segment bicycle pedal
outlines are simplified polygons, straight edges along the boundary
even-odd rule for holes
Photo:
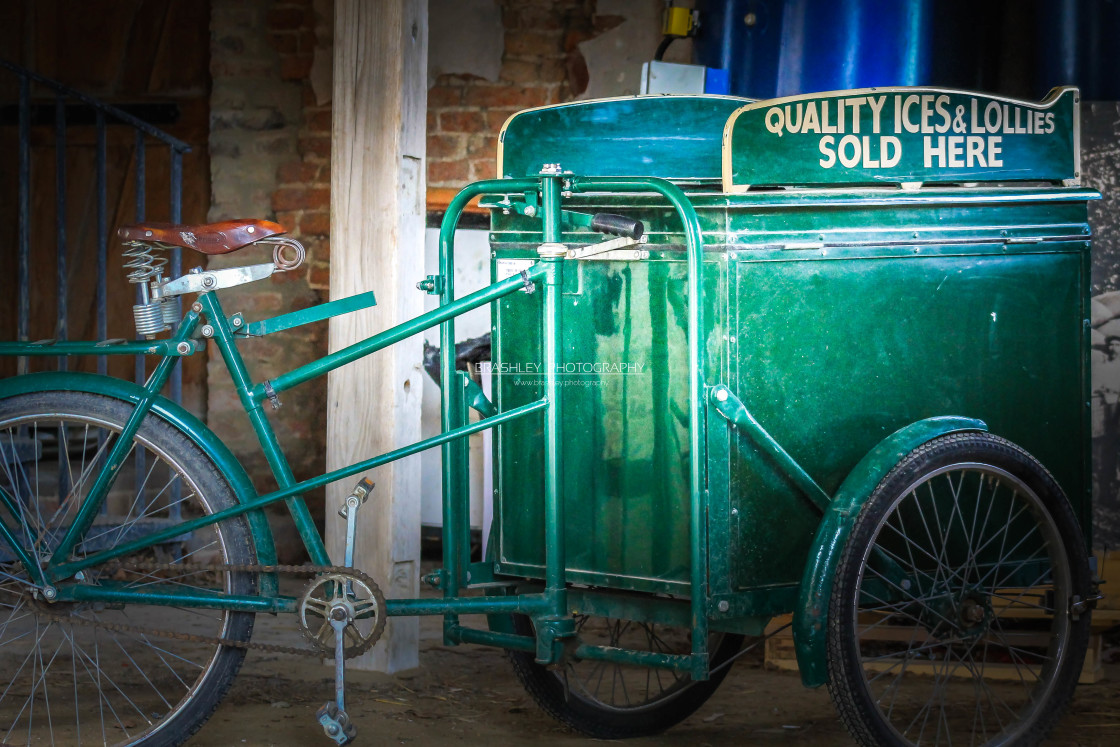
[[[356,737],[356,728],[344,710],[339,709],[337,703],[333,701],[327,701],[317,712],[316,717],[323,728],[325,735],[339,745],[346,745],[352,742]]]

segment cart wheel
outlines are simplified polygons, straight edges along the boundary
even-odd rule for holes
[[[948,744],[1037,744],[1046,737],[1070,701],[1086,652],[1090,615],[1074,605],[1086,598],[1090,583],[1085,544],[1069,503],[1057,483],[1041,464],[1016,445],[987,433],[942,436],[912,451],[884,478],[860,513],[842,555],[830,602],[828,641],[829,691],[849,732],[863,745]]]
[[[687,673],[598,661],[568,660],[561,669],[549,669],[536,663],[531,653],[510,650],[509,655],[519,680],[542,709],[561,722],[587,736],[600,739],[615,739],[646,736],[661,733],[691,715],[714,693],[730,670],[729,666],[713,673],[709,680],[694,682]],[[667,653],[687,653],[691,651],[689,629],[601,617],[577,616],[576,621],[579,638],[588,643]],[[727,661],[742,647],[741,635],[714,633],[710,639],[712,670]],[[531,621],[523,616],[514,616],[514,627],[519,634],[532,635]]]

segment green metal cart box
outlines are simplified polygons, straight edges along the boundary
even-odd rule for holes
[[[1080,186],[1077,91],[1059,88],[1040,104],[938,89],[868,89],[753,102],[716,97],[642,97],[573,103],[518,113],[503,128],[497,161],[503,178],[565,173],[562,239],[569,262],[563,283],[560,375],[565,564],[574,612],[622,614],[673,623],[667,599],[692,599],[692,615],[706,614],[712,631],[759,635],[773,615],[794,612],[799,662],[806,685],[824,683],[829,602],[847,541],[862,507],[907,454],[936,438],[995,436],[1032,455],[1067,496],[1074,556],[1081,559],[1090,534],[1088,316],[1090,230],[1086,202],[1100,196]],[[543,579],[545,564],[544,419],[536,416],[497,427],[494,556],[498,573]],[[537,295],[521,292],[495,303],[493,381],[500,411],[538,400],[543,392],[542,308]],[[969,558],[995,551],[976,534],[980,523],[1016,527],[1031,536],[1013,554],[1031,561],[1035,540],[1053,527],[1025,525],[1014,500],[999,493],[1001,468],[983,478],[945,476],[952,499],[931,499],[928,532],[976,537]],[[491,198],[492,281],[514,276],[538,260],[541,221],[532,195]],[[677,184],[695,209],[702,238],[699,279],[691,286],[687,229],[673,202],[644,188],[627,190],[628,178],[654,176]],[[643,229],[599,247],[591,216],[639,221]],[[991,602],[963,591],[946,618],[991,616]],[[871,558],[918,549],[882,538]],[[979,508],[952,509],[961,491],[977,492]],[[699,316],[696,350],[690,354],[689,313]],[[692,375],[702,386],[696,411],[689,406]],[[956,455],[952,465],[984,460]]]

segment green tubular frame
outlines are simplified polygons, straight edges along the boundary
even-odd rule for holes
[[[680,218],[687,246],[688,308],[690,491],[689,531],[690,599],[671,602],[683,623],[685,611],[692,634],[691,653],[670,655],[577,644],[571,649],[576,657],[679,670],[699,680],[709,677],[708,640],[710,611],[706,431],[709,408],[740,428],[777,461],[783,472],[830,517],[834,502],[722,384],[710,388],[705,380],[702,333],[705,328],[701,300],[702,235],[698,216],[688,196],[674,183],[652,177],[580,177],[546,174],[536,178],[491,180],[470,184],[453,199],[442,221],[440,237],[440,307],[267,381],[254,384],[236,345],[237,339],[284,330],[374,305],[371,293],[248,324],[238,315],[227,317],[215,293],[202,293],[170,339],[147,343],[0,343],[0,355],[154,354],[164,356],[144,388],[91,376],[77,380],[81,388],[132,402],[134,410],[87,500],[55,553],[47,573],[40,574],[18,543],[2,512],[20,515],[12,498],[0,491],[0,531],[41,585],[57,585],[58,600],[194,606],[229,610],[294,612],[296,600],[277,595],[274,584],[263,584],[261,596],[226,596],[201,590],[153,592],[132,590],[108,583],[100,587],[63,583],[81,570],[234,516],[248,515],[263,563],[276,557],[261,509],[284,500],[314,564],[331,563],[301,495],[309,491],[436,446],[442,449],[444,543],[442,568],[431,576],[444,593],[441,599],[388,599],[385,612],[390,616],[443,615],[446,643],[480,643],[533,652],[540,663],[555,663],[565,655],[565,641],[576,635],[567,590],[564,533],[562,390],[557,376],[563,362],[561,292],[566,259],[545,255],[524,272],[456,300],[454,284],[454,233],[464,208],[480,195],[540,194],[542,244],[562,243],[562,193],[653,193],[667,200]],[[262,406],[276,395],[438,324],[441,329],[441,434],[304,481],[296,481]],[[467,596],[462,593],[474,584],[503,579],[480,567],[470,576],[466,436],[536,413],[543,414],[545,441],[545,563],[543,588],[533,593],[505,596]],[[70,557],[111,487],[124,448],[149,411],[170,421],[199,443],[234,483],[240,504],[76,561]],[[469,379],[455,370],[455,317],[524,289],[529,282],[540,291],[544,390],[542,399],[469,423]],[[202,424],[179,417],[159,395],[177,358],[197,351],[203,314],[212,329],[212,335],[280,489],[257,496],[235,459]],[[529,615],[537,628],[535,637],[465,627],[458,622],[461,614]],[[874,464],[846,481],[840,491],[855,508],[860,494],[889,460],[880,453]],[[817,659],[821,617],[802,616],[798,659]],[[807,568],[801,594],[826,592],[832,569],[826,559]],[[948,429],[984,427],[974,421],[951,421],[908,430],[905,442]],[[23,386],[0,385],[0,397],[23,391],[42,391],[62,373],[25,377],[43,383]],[[843,528],[823,522],[818,544],[835,549],[844,537]],[[610,601],[602,602],[599,613],[614,609]]]

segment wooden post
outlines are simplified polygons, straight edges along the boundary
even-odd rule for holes
[[[334,351],[422,313],[424,295],[413,286],[423,275],[425,212],[425,152],[427,41],[427,0],[334,0],[334,38],[330,295],[333,300],[373,289],[378,302],[373,309],[331,319],[329,349]],[[329,471],[420,439],[422,340],[416,337],[333,372],[328,376],[327,467]],[[416,455],[374,471],[370,476],[377,486],[359,514],[355,565],[373,577],[388,597],[418,597],[420,548],[420,457]],[[351,664],[364,669],[392,672],[418,666],[419,628],[416,618],[392,618],[379,645]],[[360,476],[333,484],[327,489],[326,522],[327,545],[334,563],[342,562],[346,527],[336,512]]]

